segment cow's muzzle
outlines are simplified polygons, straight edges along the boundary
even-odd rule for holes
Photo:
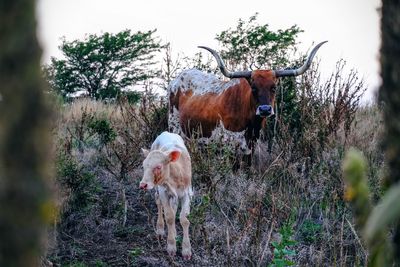
[[[267,117],[273,115],[274,115],[274,111],[272,106],[270,105],[262,105],[258,106],[258,107],[256,111],[256,115],[258,115],[262,117]]]

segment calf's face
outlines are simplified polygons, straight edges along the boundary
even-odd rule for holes
[[[155,185],[159,185],[163,183],[168,177],[169,173],[169,166],[172,162],[176,162],[179,158],[181,154],[181,151],[176,150],[165,152],[158,150],[153,151],[149,151],[145,149],[141,149],[146,158],[143,162],[143,168],[144,170],[143,177],[139,185],[140,189],[147,190],[154,188]]]

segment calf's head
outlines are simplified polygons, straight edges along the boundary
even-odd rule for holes
[[[142,180],[141,180],[139,185],[140,189],[147,190],[152,189],[155,185],[159,185],[165,182],[166,179],[168,179],[170,172],[170,163],[178,161],[181,154],[181,152],[177,150],[173,150],[165,152],[160,150],[149,151],[145,149],[141,149],[143,153],[146,158],[143,162],[143,167],[144,171]]]

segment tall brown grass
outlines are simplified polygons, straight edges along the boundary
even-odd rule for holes
[[[196,139],[185,140],[192,156],[194,192],[190,214],[193,257],[191,262],[185,263],[178,259],[168,259],[163,249],[154,238],[155,207],[152,195],[139,192],[137,188],[138,179],[142,174],[140,148],[149,146],[157,135],[166,129],[166,105],[164,100],[143,101],[137,105],[130,105],[125,102],[106,104],[94,101],[82,100],[65,107],[57,129],[59,140],[59,151],[65,154],[69,148],[70,155],[79,166],[80,177],[86,177],[81,172],[87,172],[94,176],[93,185],[87,188],[93,201],[83,212],[78,206],[59,222],[57,243],[50,253],[50,259],[59,264],[76,261],[92,265],[101,262],[113,265],[124,265],[128,264],[159,266],[181,265],[206,266],[264,266],[281,257],[276,252],[277,247],[285,245],[285,233],[296,242],[289,247],[294,253],[284,254],[284,258],[300,266],[352,266],[365,264],[367,255],[354,227],[353,216],[343,198],[343,183],[341,164],[346,149],[351,146],[359,147],[367,156],[370,168],[368,175],[376,199],[380,198],[381,187],[378,174],[384,171],[383,156],[379,146],[382,120],[380,110],[375,106],[359,107],[359,97],[364,89],[363,83],[352,76],[339,79],[335,72],[328,83],[319,82],[317,74],[310,73],[300,83],[300,95],[295,103],[301,123],[295,135],[289,118],[277,118],[275,132],[271,139],[260,139],[257,145],[252,168],[232,172],[235,151],[225,144],[217,140],[205,147],[199,147]],[[117,137],[106,144],[99,143],[99,136],[86,125],[91,120],[86,118],[107,118]],[[84,146],[79,146],[74,129],[82,129]],[[120,176],[123,164],[131,164],[132,168],[126,168],[122,180]],[[125,194],[128,206],[121,204],[121,194]],[[58,179],[64,179],[65,173],[60,173]]]

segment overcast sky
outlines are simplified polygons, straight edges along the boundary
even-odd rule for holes
[[[348,69],[355,68],[370,87],[366,98],[371,98],[380,83],[379,76],[378,54],[380,45],[379,14],[380,0],[374,0],[243,0],[205,0],[199,1],[158,0],[38,0],[39,38],[44,49],[43,62],[49,62],[50,57],[61,57],[58,47],[61,43],[60,38],[64,36],[68,40],[83,39],[86,34],[110,32],[116,33],[129,28],[134,32],[157,29],[157,35],[164,41],[170,42],[175,53],[183,53],[189,56],[200,50],[196,46],[201,45],[218,48],[218,44],[215,38],[216,34],[231,27],[235,27],[239,18],[246,20],[257,12],[259,13],[258,20],[259,24],[268,24],[272,30],[289,28],[296,23],[304,32],[298,38],[302,51],[306,51],[314,43],[326,40],[330,41],[320,49],[317,55],[321,62],[320,70],[324,76],[329,75],[334,69],[336,61],[342,58],[346,60]]]

